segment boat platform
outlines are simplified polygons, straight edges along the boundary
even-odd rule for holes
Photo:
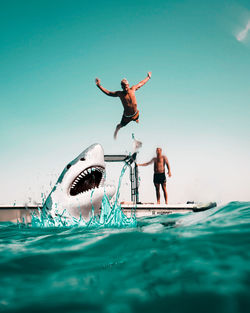
[[[196,203],[174,204],[155,204],[151,203],[133,204],[121,204],[124,213],[128,216],[130,216],[131,212],[131,211],[135,209],[136,215],[136,217],[150,216],[161,215],[165,215],[177,213],[184,214],[190,212],[199,212],[207,210],[213,208],[217,206],[216,202],[211,202],[207,203]]]
[[[135,212],[137,217],[163,215],[178,213],[182,214],[190,212],[199,212],[207,210],[216,207],[216,202],[210,202],[208,203],[197,203],[175,204],[163,204],[143,203],[139,204],[127,203],[121,203],[121,206],[124,213],[129,217],[131,216],[131,212]],[[20,206],[0,206],[0,222],[8,221],[11,222],[20,222],[24,221],[29,223],[31,219],[31,215],[30,213],[38,210],[38,207],[41,208],[42,206],[26,206],[28,207]]]

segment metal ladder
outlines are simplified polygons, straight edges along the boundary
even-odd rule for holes
[[[131,192],[131,201],[136,204],[140,203],[139,200],[139,191],[138,187],[139,187],[138,167],[136,161],[136,159],[137,153],[135,153],[131,155],[104,155],[104,158],[105,162],[124,162],[129,166],[130,170],[130,174]]]

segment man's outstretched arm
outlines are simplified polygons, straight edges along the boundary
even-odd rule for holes
[[[154,158],[148,162],[139,164],[136,165],[140,166],[147,166],[153,163],[154,162]]]
[[[106,89],[102,86],[100,84],[100,79],[96,78],[95,83],[96,81],[96,86],[104,93],[109,96],[116,97],[120,96],[119,95],[119,91],[113,92],[110,91]]]
[[[151,78],[151,74],[153,73],[149,72],[147,73],[147,77],[143,80],[137,84],[132,87],[136,88],[134,89],[137,90],[141,87],[147,82],[149,82],[147,81]]]

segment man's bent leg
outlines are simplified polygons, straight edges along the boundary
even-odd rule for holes
[[[155,185],[156,192],[157,204],[160,204],[160,184],[156,184],[155,182],[154,186]]]
[[[116,127],[114,134],[114,139],[118,138],[117,137],[117,134],[120,129],[122,126],[121,124],[118,124]]]
[[[168,197],[166,187],[166,183],[162,183],[164,184],[161,184],[163,191],[166,205],[168,202]]]

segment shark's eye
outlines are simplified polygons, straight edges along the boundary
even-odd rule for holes
[[[83,157],[79,160],[83,161],[87,160]]]
[[[71,164],[68,164],[67,167],[68,170],[71,166]]]

